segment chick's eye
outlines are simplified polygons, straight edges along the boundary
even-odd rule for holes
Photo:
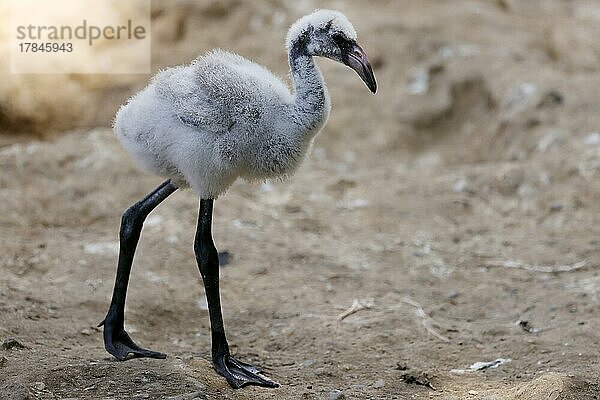
[[[345,47],[346,39],[342,34],[338,33],[334,33],[332,36],[333,41],[341,48]]]

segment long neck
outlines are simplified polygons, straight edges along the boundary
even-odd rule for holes
[[[325,122],[328,116],[330,108],[330,100],[321,72],[311,56],[307,53],[305,45],[300,40],[290,46],[289,55],[289,63],[294,86],[294,90],[295,94],[292,113],[297,124],[302,127],[306,134],[314,136]]]

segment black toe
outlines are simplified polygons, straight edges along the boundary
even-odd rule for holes
[[[229,355],[224,355],[214,360],[214,365],[217,372],[221,375],[225,377],[230,386],[236,389],[251,385],[264,387],[275,388],[279,386],[278,384],[265,378],[259,374],[261,370],[257,367],[237,360]]]
[[[108,320],[103,321],[104,326],[104,330],[103,334],[105,347],[106,351],[119,360],[124,361],[130,358],[149,358],[162,359],[166,358],[166,354],[142,348],[133,341],[123,327],[118,324],[115,324]],[[128,357],[131,353],[132,357]]]

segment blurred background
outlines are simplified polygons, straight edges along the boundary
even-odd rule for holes
[[[230,252],[230,263],[222,268],[222,297],[230,341],[242,359],[267,365],[267,374],[284,386],[279,390],[243,389],[234,398],[448,398],[540,399],[558,391],[559,398],[586,399],[599,393],[599,313],[600,155],[600,2],[586,0],[417,0],[331,1],[153,0],[152,5],[152,71],[187,62],[214,47],[226,48],[264,65],[283,78],[289,77],[284,38],[290,23],[318,7],[342,10],[354,25],[373,66],[380,90],[373,97],[353,72],[328,60],[319,60],[333,103],[332,115],[305,164],[290,182],[237,183],[216,204],[215,239],[218,249]],[[152,75],[10,74],[7,22],[0,24],[0,232],[0,336],[7,343],[0,352],[0,397],[8,392],[16,398],[97,398],[125,396],[219,398],[233,394],[209,365],[208,316],[192,250],[197,199],[191,191],[176,194],[149,217],[137,254],[128,301],[129,333],[143,345],[172,355],[166,361],[136,360],[116,364],[104,353],[97,323],[104,317],[112,288],[118,248],[118,225],[122,211],[161,181],[138,170],[113,136],[109,126],[120,103],[145,86]],[[500,360],[496,368],[469,369],[473,363]],[[8,21],[8,2],[1,2],[0,21]]]

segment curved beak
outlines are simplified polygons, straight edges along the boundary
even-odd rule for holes
[[[366,54],[362,48],[357,43],[353,43],[347,54],[343,57],[343,63],[353,69],[360,77],[373,94],[376,93],[377,85],[373,71]]]

